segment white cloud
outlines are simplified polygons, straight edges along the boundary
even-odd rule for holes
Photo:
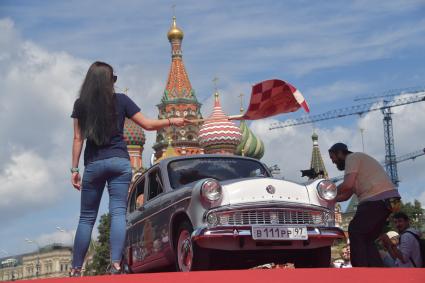
[[[37,237],[36,241],[40,246],[41,247],[48,245],[55,244],[62,244],[68,246],[72,246],[75,235],[76,230],[65,230],[59,231],[59,230],[52,233],[47,234],[43,234]]]
[[[359,95],[359,93],[367,93],[371,86],[371,85],[366,83],[353,81],[336,81],[332,83],[320,86],[316,86],[310,89],[306,89],[306,93],[309,93],[312,98],[316,101],[323,103],[327,103],[341,99],[342,96],[344,99],[348,99],[354,96]]]
[[[2,88],[0,95],[0,121],[0,135],[2,139],[2,146],[0,150],[0,184],[0,220],[10,222],[15,218],[37,211],[47,209],[57,201],[65,199],[71,191],[67,173],[70,163],[71,135],[72,131],[70,115],[74,99],[77,95],[79,87],[88,65],[86,61],[75,58],[64,52],[49,52],[32,42],[23,40],[15,28],[13,22],[9,19],[1,19],[0,24],[0,84]]]
[[[20,152],[12,155],[11,162],[7,164],[3,171],[0,174],[0,182],[1,186],[0,195],[0,220],[4,221],[9,220],[17,215],[22,214],[30,213],[32,209],[43,207],[58,199],[59,192],[52,183],[53,179],[47,162],[43,158],[32,152]]]

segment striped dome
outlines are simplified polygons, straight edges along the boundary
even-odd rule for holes
[[[212,114],[206,119],[204,123],[201,127],[199,131],[198,139],[200,144],[206,151],[206,153],[214,153],[210,151],[213,150],[218,153],[221,149],[222,150],[233,154],[235,149],[240,142],[242,137],[241,131],[236,125],[236,124],[229,120],[228,116],[223,112],[219,99],[218,93],[215,93],[215,99],[214,108]]]
[[[257,137],[252,132],[247,125],[246,121],[242,120],[240,124],[240,129],[242,133],[242,138],[241,142],[236,149],[235,154],[240,155],[242,155],[258,159],[262,158],[264,154],[264,143]]]
[[[136,145],[143,146],[145,143],[145,135],[143,131],[143,129],[130,119],[125,118],[124,131],[124,140],[126,141],[127,145]]]

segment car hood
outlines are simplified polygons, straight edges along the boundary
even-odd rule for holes
[[[281,202],[290,202],[306,204],[310,204],[307,188],[302,185],[288,181],[270,178],[252,178],[248,179],[222,182],[223,194],[221,205],[228,205],[267,201],[274,202],[272,201]],[[274,193],[270,193],[266,188],[269,186],[274,186]]]

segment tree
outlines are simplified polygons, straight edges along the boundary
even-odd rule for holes
[[[425,229],[424,216],[425,218],[425,209],[422,208],[421,204],[418,200],[414,200],[413,204],[409,202],[403,203],[402,201],[400,208],[400,212],[403,212],[408,215],[408,216],[410,220],[410,226],[419,230]],[[395,227],[391,217],[386,230],[392,230],[397,231],[396,227]]]
[[[424,221],[425,211],[422,207],[420,202],[418,200],[414,200],[413,204],[409,202],[405,203],[403,203],[401,207],[401,211],[405,213],[409,216],[411,224],[411,226],[421,231],[424,227]]]
[[[107,273],[107,269],[110,263],[110,246],[109,242],[110,238],[110,221],[111,223],[109,212],[101,216],[99,224],[97,230],[98,228],[99,235],[97,239],[97,243],[94,247],[94,254],[93,258],[91,262],[87,264],[86,271],[86,275],[102,275]]]

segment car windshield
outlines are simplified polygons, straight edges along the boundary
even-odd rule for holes
[[[269,177],[269,174],[261,163],[253,160],[246,159],[219,157],[221,158],[204,158],[194,159],[178,160],[171,162],[168,166],[168,171],[171,187],[177,189],[187,184],[206,178],[213,178],[222,181],[234,179],[254,177]]]

